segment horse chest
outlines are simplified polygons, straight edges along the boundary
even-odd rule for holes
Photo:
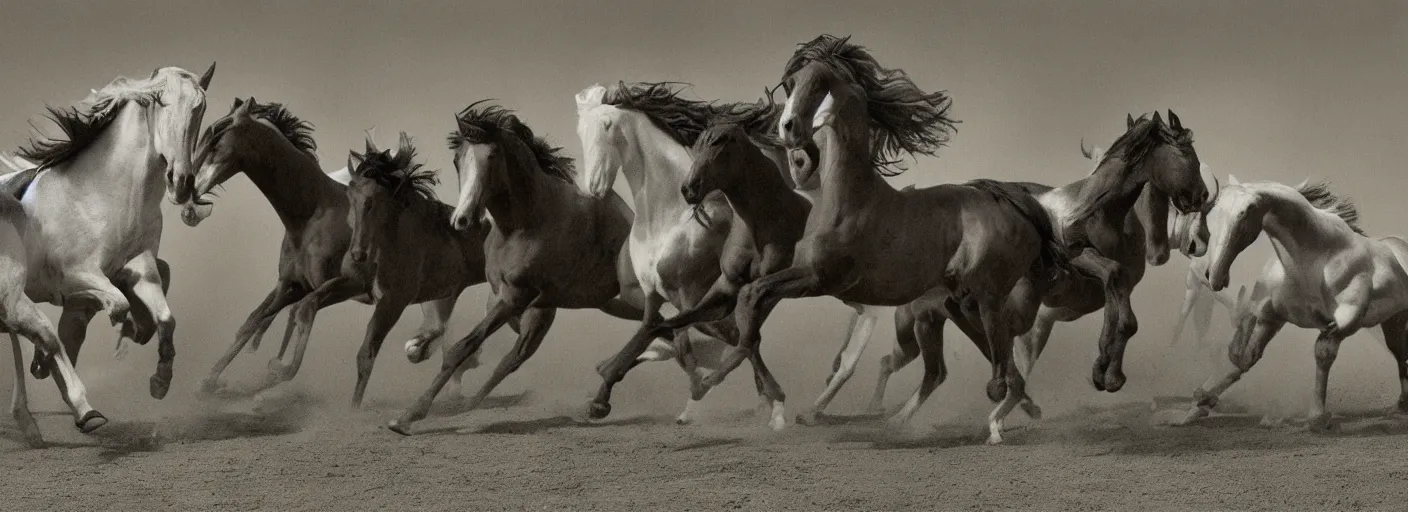
[[[719,250],[717,237],[702,226],[691,220],[684,223],[674,225],[655,236],[638,236],[633,232],[628,247],[638,280],[646,290],[662,292],[693,284],[701,279],[710,280],[719,272]]]

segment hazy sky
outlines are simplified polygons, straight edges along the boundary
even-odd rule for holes
[[[1125,114],[1172,108],[1194,132],[1198,154],[1222,176],[1295,182],[1307,177],[1333,179],[1335,190],[1357,199],[1370,234],[1405,233],[1401,227],[1408,155],[1402,122],[1408,114],[1408,1],[1192,1],[712,1],[704,2],[200,1],[0,1],[0,143],[10,148],[22,142],[46,104],[69,105],[117,75],[144,76],[154,67],[175,65],[198,73],[218,60],[206,123],[222,116],[235,96],[281,102],[313,124],[326,170],[343,166],[348,148],[361,147],[362,130],[375,126],[384,145],[401,129],[413,135],[430,166],[446,169],[440,197],[452,198],[456,185],[443,141],[453,113],[476,99],[495,98],[576,157],[574,93],[596,82],[689,81],[700,99],[753,100],[776,81],[794,46],[821,33],[850,34],[887,65],[905,68],[924,89],[948,89],[962,125],[943,157],[918,160],[894,185],[933,184],[983,177],[1062,183],[1081,178],[1089,168],[1076,149],[1081,139],[1104,146],[1123,131]],[[196,229],[186,228],[169,205],[162,254],[175,268],[171,299],[178,322],[177,389],[194,387],[248,313],[272,287],[282,228],[256,188],[239,176],[229,183],[212,217]],[[785,304],[767,327],[772,364],[798,406],[818,391],[844,323],[836,300]],[[589,311],[558,315],[558,327],[534,361],[506,387],[535,387],[554,374],[568,390],[598,382],[590,368],[622,343],[633,326]],[[1130,351],[1132,386],[1152,376],[1181,296],[1184,260],[1176,255],[1167,267],[1151,269],[1134,299],[1142,328]],[[323,312],[301,380],[331,379],[339,401],[345,398],[369,308],[349,305]],[[112,329],[94,322],[82,372],[103,383],[145,392],[144,378],[155,360],[154,345],[135,351],[118,378],[101,375],[111,353]],[[1097,330],[1097,316],[1056,330],[1052,361],[1069,362],[1073,371],[1041,373],[1051,382],[1076,383],[1070,392],[1091,395],[1083,380]],[[402,396],[420,390],[436,362],[409,370],[399,348],[420,318],[414,307],[389,339],[371,395],[393,393],[386,375],[414,374]],[[893,345],[889,318],[880,324],[853,394],[868,395],[875,360]],[[640,371],[661,385],[622,388],[683,401],[682,379],[671,369]],[[485,290],[466,292],[453,323],[455,335],[464,334],[482,315]],[[1288,329],[1285,361],[1309,379],[1308,333]],[[1268,252],[1258,248],[1240,260],[1234,282],[1249,280]],[[260,370],[273,353],[267,350],[230,369],[235,379]],[[951,328],[949,350],[973,365],[977,352]],[[966,395],[976,395],[982,370],[974,370],[957,381]],[[488,347],[495,359],[511,342],[499,334]],[[1373,367],[1390,383],[1391,365]],[[282,319],[265,340],[274,346]],[[891,392],[896,399],[910,390],[908,383]],[[549,365],[567,373],[541,372]]]

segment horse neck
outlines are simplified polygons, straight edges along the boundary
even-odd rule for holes
[[[301,225],[321,209],[346,205],[346,187],[327,176],[311,157],[294,147],[280,134],[276,134],[267,129],[258,131],[262,136],[241,146],[245,149],[241,157],[243,171],[270,203],[286,228],[291,229]]]
[[[1108,222],[1123,223],[1125,216],[1138,200],[1148,182],[1147,171],[1139,167],[1146,164],[1131,164],[1122,157],[1113,157],[1108,159],[1088,178],[1081,180],[1081,197],[1092,198],[1092,211],[1105,211]]]
[[[524,167],[537,163],[511,163],[503,167],[501,174],[493,177],[496,183],[484,192],[490,195],[486,197],[485,208],[493,218],[495,228],[505,232],[529,229],[543,224],[556,216],[551,210],[563,202],[559,196],[565,192],[577,191],[577,186],[549,176],[537,169]]]
[[[815,132],[813,136],[831,137],[825,143],[817,143],[821,155],[818,163],[822,190],[818,201],[834,206],[847,205],[857,207],[878,201],[883,203],[898,193],[873,167],[868,118],[861,99],[843,102],[841,93],[833,91],[833,121]]]
[[[1339,250],[1352,243],[1355,235],[1337,219],[1333,219],[1306,203],[1274,194],[1267,194],[1272,200],[1263,221],[1263,230],[1270,240],[1282,264],[1288,269],[1297,268],[1302,263],[1311,263],[1317,256]]]
[[[629,143],[624,144],[622,168],[632,192],[635,209],[635,224],[648,226],[652,232],[667,229],[678,223],[680,216],[689,208],[679,191],[690,170],[692,159],[687,149],[656,127],[642,114],[622,117],[635,120],[622,126],[624,135]]]
[[[738,168],[726,170],[736,174],[722,190],[740,220],[749,227],[755,238],[755,242],[762,242],[774,228],[783,228],[804,223],[811,204],[793,191],[777,172],[775,163],[760,151],[746,151],[744,162]]]
[[[58,165],[67,173],[69,168],[82,173],[80,179],[69,179],[71,186],[102,191],[106,196],[115,191],[130,191],[139,197],[135,199],[142,204],[158,204],[165,191],[164,169],[158,160],[159,156],[154,147],[146,111],[135,102],[129,102],[92,145],[68,163]]]

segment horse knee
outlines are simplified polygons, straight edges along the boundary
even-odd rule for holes
[[[1139,328],[1137,319],[1132,315],[1121,315],[1119,322],[1116,329],[1117,334],[1123,339],[1130,339],[1138,332]]]

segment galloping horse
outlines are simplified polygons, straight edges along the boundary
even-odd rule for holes
[[[935,104],[919,100],[928,96],[900,71],[882,68],[865,50],[842,39],[824,35],[800,49],[788,63],[783,85],[789,95],[778,125],[795,183],[808,183],[815,173],[821,182],[821,197],[810,213],[792,266],[749,284],[740,293],[736,317],[743,338],[720,370],[703,380],[706,386],[718,385],[730,370],[757,352],[762,321],[780,299],[828,295],[857,303],[899,306],[924,298],[974,302],[988,340],[1012,340],[1012,333],[1000,317],[1002,305],[1020,277],[1034,272],[1043,280],[1058,265],[1059,253],[1043,210],[1034,199],[1014,186],[986,180],[921,189],[896,190],[886,183],[874,163],[886,146],[876,146],[866,121],[869,108],[893,109],[907,119],[921,118],[914,112]],[[904,423],[933,390],[941,376],[942,353],[923,352],[926,370],[920,389],[893,420]],[[1024,395],[1019,379],[999,350],[994,350],[994,381],[1007,376],[1009,397]],[[925,121],[935,137],[945,141],[952,122],[945,116],[949,103],[945,98]],[[817,129],[812,121],[827,102],[826,121]],[[782,399],[780,390],[768,389],[776,401]]]
[[[352,401],[355,406],[360,406],[376,357],[387,334],[410,304],[436,300],[454,300],[466,288],[485,282],[484,241],[487,227],[484,222],[460,232],[449,224],[452,207],[436,200],[433,187],[438,181],[435,173],[414,162],[415,149],[403,131],[395,155],[390,150],[378,151],[371,139],[367,140],[365,154],[350,154],[348,166],[352,176],[348,189],[350,207],[348,220],[352,233],[348,257],[356,264],[371,263],[372,272],[367,282],[375,305],[357,361],[358,378]]]
[[[615,194],[598,197],[581,192],[574,181],[572,162],[507,110],[494,104],[478,108],[472,105],[457,116],[458,130],[450,136],[460,186],[459,201],[449,220],[456,229],[467,230],[488,212],[493,222],[484,246],[486,275],[495,296],[484,319],[446,353],[441,370],[425,393],[388,427],[396,433],[409,436],[412,423],[424,418],[437,392],[470,354],[478,351],[487,337],[516,317],[520,328],[517,343],[470,402],[475,407],[509,374],[517,370],[536,351],[551,326],[558,308],[597,309],[619,318],[639,321],[641,310],[618,298],[628,271],[622,250],[631,228],[632,210]]]
[[[1215,292],[1228,285],[1230,268],[1236,257],[1265,232],[1277,255],[1267,263],[1250,293],[1240,293],[1232,311],[1237,329],[1227,349],[1231,367],[1205,381],[1194,393],[1195,404],[1181,423],[1187,423],[1208,415],[1222,394],[1259,361],[1271,339],[1287,324],[1321,331],[1315,343],[1316,380],[1314,400],[1308,418],[1311,428],[1329,428],[1331,417],[1325,407],[1328,375],[1342,341],[1362,328],[1379,327],[1396,364],[1402,390],[1396,411],[1408,413],[1408,241],[1394,236],[1370,238],[1358,227],[1358,211],[1350,200],[1334,195],[1324,183],[1292,186],[1269,182],[1242,183],[1232,177],[1211,212],[1230,220],[1212,233],[1206,277]]]
[[[8,181],[6,193],[18,193],[28,218],[26,245],[29,265],[26,293],[34,301],[61,305],[63,309],[57,332],[70,359],[76,363],[89,321],[100,310],[107,310],[114,325],[124,321],[131,309],[135,318],[154,322],[159,340],[157,369],[150,380],[150,395],[160,400],[168,392],[173,371],[175,321],[167,305],[157,258],[162,228],[160,202],[177,176],[190,172],[192,148],[205,110],[205,92],[214,73],[214,65],[201,77],[176,67],[159,68],[143,81],[120,77],[88,96],[76,109],[48,109],[67,140],[39,138],[20,150],[17,156],[40,164],[23,176]],[[43,365],[35,363],[30,370],[41,377]]]
[[[199,170],[193,193],[187,196],[182,220],[194,227],[212,213],[211,190],[241,172],[263,193],[287,230],[281,244],[277,285],[239,328],[234,342],[203,381],[202,388],[207,393],[221,388],[220,375],[248,343],[252,352],[281,309],[294,305],[278,355],[270,364],[272,371],[264,386],[292,379],[300,366],[316,310],[350,299],[369,304],[368,287],[358,276],[344,274],[343,261],[353,234],[348,224],[349,208],[347,186],[319,168],[311,126],[277,103],[258,103],[254,98],[236,99],[228,114],[212,123],[202,136],[196,158]],[[422,307],[424,320],[417,335],[406,344],[422,344],[441,339],[457,298],[452,297],[425,302]],[[295,331],[293,362],[282,362]],[[477,366],[472,359],[467,366]]]

